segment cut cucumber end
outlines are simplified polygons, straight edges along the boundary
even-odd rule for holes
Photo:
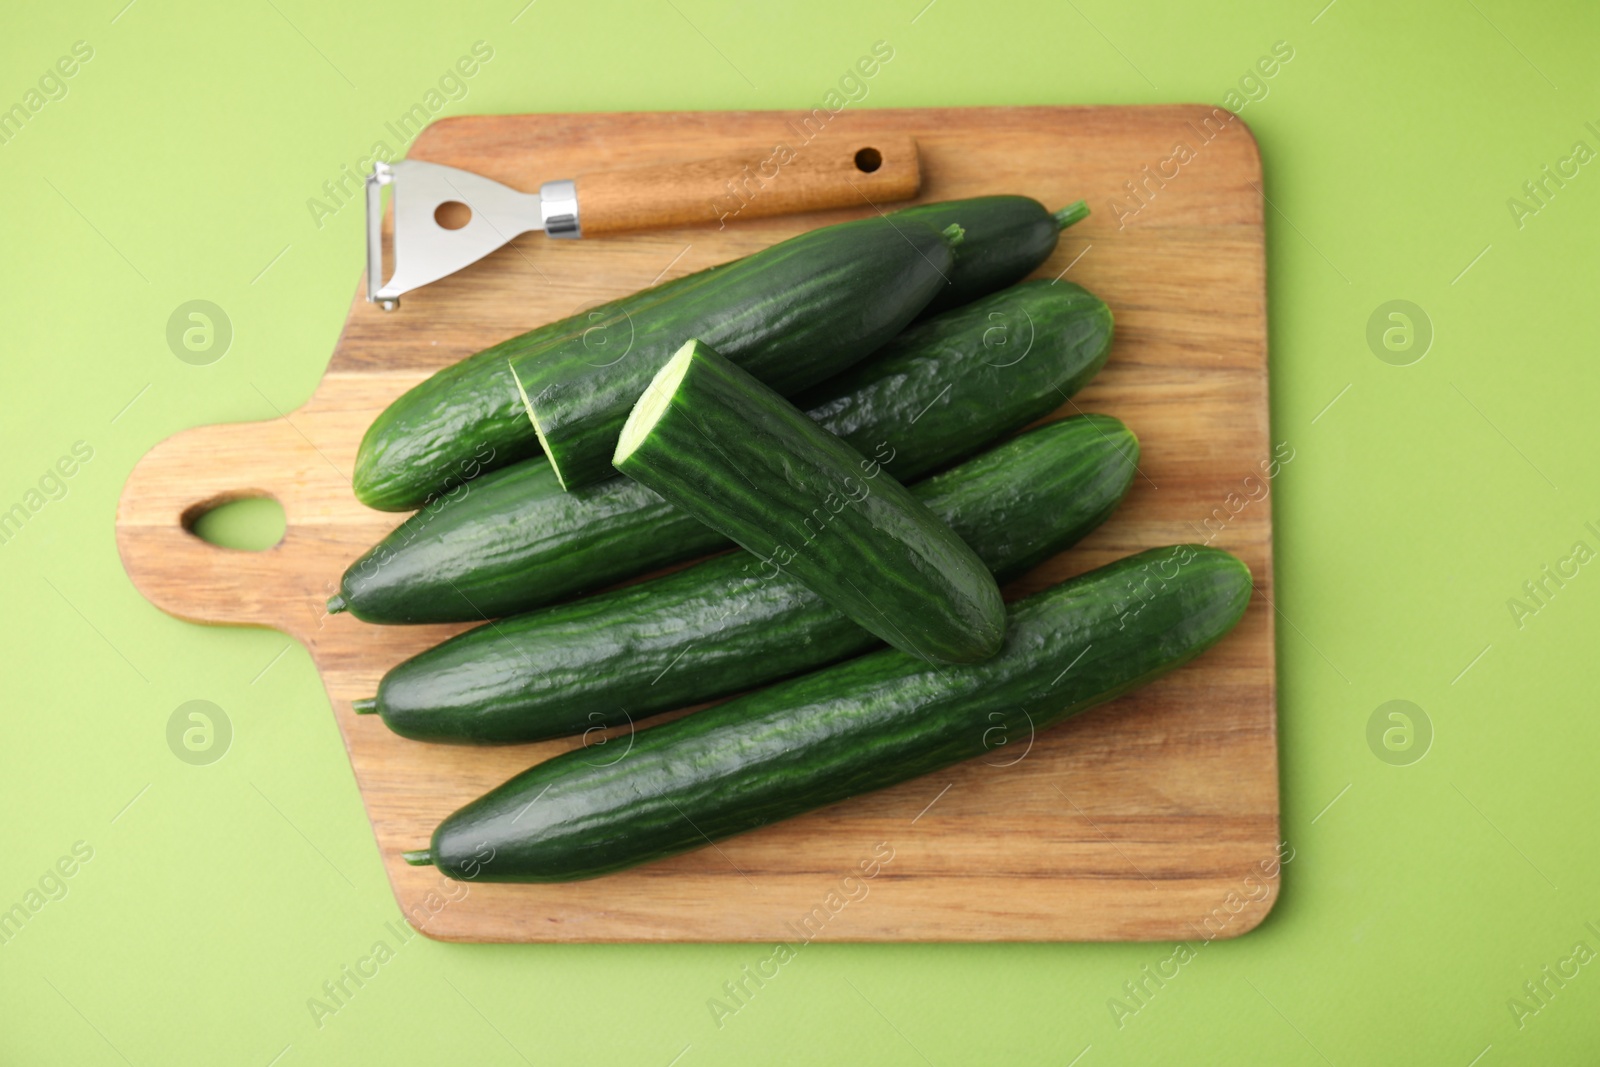
[[[508,359],[507,368],[515,385],[526,414],[535,431],[541,450],[547,457],[561,487],[565,490],[567,487],[558,461],[550,448],[534,407],[516,371],[513,363]]]
[[[408,865],[417,866],[428,866],[433,864],[430,848],[402,852],[402,858]]]
[[[1091,212],[1086,200],[1080,200],[1053,213],[1059,229],[1063,230],[1086,218]]]
[[[336,614],[344,612],[348,609],[348,603],[344,597],[340,594],[335,594],[327,599],[326,605],[328,614]]]
[[[691,339],[684,344],[656,374],[632,409],[621,431],[613,458],[613,466],[620,466],[639,446],[663,415],[680,382],[687,372],[695,355],[704,347],[701,341]]]
[[[352,701],[352,708],[356,714],[373,714],[377,712],[377,697],[371,698],[363,698]]]

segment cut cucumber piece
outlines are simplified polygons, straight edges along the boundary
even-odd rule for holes
[[[1004,607],[994,578],[968,545],[878,465],[820,427],[781,396],[698,339],[686,343],[662,369],[626,421],[614,459],[616,468],[752,552],[771,577],[788,573],[860,625],[897,648],[939,663],[973,662],[994,654],[1003,639]]]

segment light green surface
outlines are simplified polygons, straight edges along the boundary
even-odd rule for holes
[[[784,14],[722,2],[420,4],[344,5],[275,0],[228,5],[115,1],[10,10],[0,41],[0,106],[8,106],[80,39],[94,55],[0,152],[0,319],[4,324],[0,509],[18,501],[80,440],[94,452],[0,551],[6,603],[3,908],[20,901],[77,841],[94,852],[0,951],[0,1063],[615,1063],[648,1065],[770,1062],[975,1063],[1574,1063],[1600,1060],[1600,961],[1587,962],[1519,1025],[1507,1002],[1582,942],[1600,952],[1596,683],[1600,564],[1587,564],[1519,627],[1507,602],[1581,541],[1600,552],[1595,299],[1600,164],[1588,163],[1519,227],[1506,201],[1582,142],[1600,151],[1595,6],[1474,0],[1130,7],[1097,0],[1029,7],[918,0],[876,7],[834,2]],[[862,105],[1221,101],[1282,40],[1295,54],[1242,111],[1262,144],[1268,188],[1274,432],[1296,455],[1276,483],[1284,834],[1295,850],[1277,910],[1257,933],[1208,947],[1119,1029],[1106,1003],[1171,945],[810,946],[719,1029],[706,1002],[771,951],[757,946],[462,947],[394,937],[397,914],[324,694],[305,651],[276,633],[188,626],[147,605],[122,574],[112,535],[115,502],[127,471],[153,443],[192,424],[270,417],[303,401],[322,374],[360,269],[361,218],[351,205],[314,224],[307,204],[481,39],[494,51],[447,113],[814,106],[875,40],[895,47]],[[1367,348],[1368,316],[1396,298],[1424,307],[1435,331],[1426,359],[1393,367]],[[1415,702],[1432,722],[1431,751],[1409,767],[1381,762],[1366,740],[1374,709],[1394,699]],[[224,307],[234,334],[223,359],[194,366],[168,349],[168,317],[196,298]],[[381,939],[396,955],[320,1028],[306,1002]],[[224,709],[232,739],[221,761],[195,766],[173,755],[206,734],[185,704],[199,699]]]

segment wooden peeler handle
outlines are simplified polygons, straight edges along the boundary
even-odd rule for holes
[[[584,236],[781,215],[910,199],[918,194],[921,177],[917,144],[908,134],[847,139],[836,138],[797,147],[779,144],[763,153],[581,174],[576,180],[579,220]]]

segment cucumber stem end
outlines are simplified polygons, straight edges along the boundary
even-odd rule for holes
[[[326,605],[329,614],[337,614],[346,611],[348,607],[348,603],[341,594],[336,594],[328,598]]]
[[[402,858],[408,864],[414,866],[427,866],[433,864],[429,848],[402,852]]]
[[[1063,230],[1086,218],[1091,213],[1086,200],[1080,200],[1053,213],[1059,229]]]
[[[355,713],[360,714],[372,714],[377,712],[377,697],[370,698],[361,698],[352,701],[352,707]]]

